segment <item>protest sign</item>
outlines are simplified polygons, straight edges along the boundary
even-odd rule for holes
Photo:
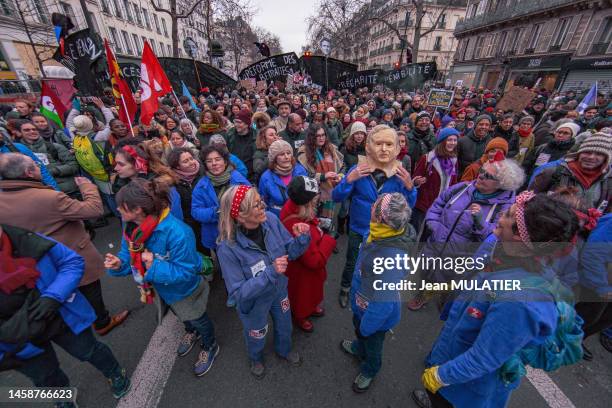
[[[354,90],[361,87],[372,87],[378,83],[379,74],[379,70],[365,70],[363,71],[359,71],[347,73],[338,77],[336,80],[336,84],[335,88],[340,90],[345,89]]]
[[[447,109],[452,101],[454,95],[454,91],[445,89],[431,89],[428,99],[427,105]]]
[[[256,85],[256,89],[258,92],[263,91],[267,89],[267,85],[266,81],[257,81]]]
[[[291,53],[280,54],[259,61],[250,65],[242,70],[239,75],[239,79],[241,80],[249,78],[254,78],[258,81],[266,81],[272,79],[285,79],[288,74],[292,74],[299,69],[298,58],[295,53],[291,52]]]
[[[496,106],[496,110],[500,109],[506,111],[511,111],[515,113],[519,113],[528,105],[535,95],[531,90],[525,89],[517,86],[513,86],[506,92],[504,94],[501,99]]]
[[[254,78],[249,78],[241,80],[240,81],[240,86],[248,91],[251,91],[255,89],[256,82]]]
[[[427,62],[423,63],[409,64],[396,69],[383,72],[379,79],[384,85],[392,89],[402,89],[406,90],[422,88],[424,82],[428,80],[433,79],[437,71],[437,66],[435,62]]]
[[[200,82],[203,87],[208,87],[211,89],[218,87],[227,86],[231,88],[235,88],[237,82],[223,72],[209,64],[184,58],[163,57],[158,59],[174,89],[182,89],[181,79],[191,89],[200,90]],[[196,70],[193,63],[197,64],[197,70]],[[199,82],[197,75],[199,75]]]
[[[310,76],[313,83],[320,84],[328,84],[330,88],[333,87],[337,77],[346,73],[355,72],[357,71],[357,65],[330,57],[326,58],[323,56],[312,56],[308,57],[300,57],[300,66],[302,70]]]
[[[136,92],[140,85],[140,80],[141,74],[139,65],[132,63],[125,63],[119,62],[119,67],[124,78],[127,82],[132,92]]]

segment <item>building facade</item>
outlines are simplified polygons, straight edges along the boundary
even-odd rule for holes
[[[40,77],[40,70],[20,17],[23,13],[27,26],[36,34],[35,41],[37,49],[46,51],[43,56],[45,65],[60,65],[50,58],[58,47],[51,22],[51,14],[56,11],[70,17],[75,26],[72,32],[88,27],[79,0],[0,0],[0,79],[8,80],[34,78]],[[155,11],[149,0],[85,0],[94,31],[108,40],[120,61],[139,63],[145,40],[149,43],[158,57],[172,57],[171,17],[166,13]],[[178,20],[179,50],[179,57],[188,57],[182,40],[189,38],[193,41],[196,60],[207,61],[206,20],[201,10],[197,8],[189,18]],[[155,0],[157,5],[162,8],[168,8],[167,0]],[[183,11],[187,2],[179,0],[177,4],[179,12]]]
[[[453,82],[462,81],[463,86],[483,87],[487,89],[504,89],[514,85],[533,87],[537,85],[548,90],[559,89],[585,90],[597,80],[599,91],[612,92],[612,9],[608,0],[469,0],[465,20],[456,25],[455,33],[458,43],[450,76]]]
[[[398,62],[402,65],[406,63],[406,46],[402,52],[402,39],[413,44],[415,31],[416,9],[411,0],[395,0],[393,1],[372,1],[357,12],[346,29],[354,40],[345,47],[334,47],[332,53],[333,57],[358,64],[360,70],[377,68],[390,70]],[[420,39],[418,59],[411,62],[436,61],[440,76],[445,76],[451,66],[457,43],[453,34],[456,23],[464,18],[466,9],[466,1],[424,0],[423,5],[424,16],[422,20],[421,33],[430,30],[440,14],[440,19],[434,29]]]

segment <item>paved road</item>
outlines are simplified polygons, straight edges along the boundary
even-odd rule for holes
[[[353,335],[350,311],[339,308],[336,299],[343,259],[343,253],[332,256],[328,269],[329,276],[326,288],[326,316],[315,321],[315,332],[310,334],[294,331],[294,345],[304,358],[303,366],[294,369],[276,357],[270,340],[266,352],[267,375],[263,380],[257,381],[249,374],[248,363],[239,320],[234,310],[225,306],[225,290],[221,279],[215,279],[209,304],[209,312],[216,326],[216,332],[221,351],[210,373],[201,378],[194,377],[190,369],[197,355],[195,348],[187,357],[179,357],[172,363],[173,355],[169,352],[160,358],[159,353],[166,348],[175,349],[172,333],[162,338],[156,335],[156,343],[146,351],[154,356],[145,368],[144,362],[139,368],[140,378],[134,378],[140,389],[146,388],[147,379],[160,378],[153,390],[145,395],[136,395],[122,402],[121,407],[138,407],[145,399],[150,406],[173,408],[186,407],[335,407],[415,407],[410,398],[410,391],[419,386],[424,359],[441,325],[432,306],[417,313],[404,312],[401,322],[385,342],[383,368],[369,392],[362,395],[353,394],[350,385],[358,371],[357,364],[339,350],[338,342],[344,337],[349,338]],[[569,407],[592,408],[609,406],[612,396],[612,357],[594,338],[588,341],[596,357],[592,363],[581,363],[549,375],[554,385],[545,382],[536,389],[527,378],[509,402],[511,408]],[[105,299],[110,309],[114,311],[127,307],[132,314],[125,324],[103,338],[129,373],[134,373],[156,328],[154,307],[141,305],[130,277],[124,279],[103,277]],[[63,367],[79,391],[79,407],[112,407],[116,405],[102,376],[94,368],[73,359],[60,350],[58,354]],[[117,251],[119,235],[117,222],[97,232],[96,245],[102,251],[107,252],[111,242]],[[28,380],[16,372],[0,373],[0,386],[28,386]],[[343,237],[340,246],[346,245]]]

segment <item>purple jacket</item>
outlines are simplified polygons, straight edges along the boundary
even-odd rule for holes
[[[491,198],[477,199],[473,197],[475,190],[475,181],[455,184],[444,191],[434,202],[426,214],[425,222],[431,233],[424,248],[426,255],[430,255],[447,256],[460,255],[471,256],[480,243],[493,231],[499,218],[504,211],[511,207],[515,200],[515,193],[511,191],[503,191],[498,195]],[[467,208],[474,203],[479,204],[482,208],[478,217],[473,216]]]

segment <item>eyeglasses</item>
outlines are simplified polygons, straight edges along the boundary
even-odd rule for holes
[[[499,179],[487,172],[485,169],[481,168],[479,171],[479,178],[486,180],[499,181]]]
[[[253,208],[264,210],[267,208],[267,204],[262,200],[260,198],[255,204]]]

